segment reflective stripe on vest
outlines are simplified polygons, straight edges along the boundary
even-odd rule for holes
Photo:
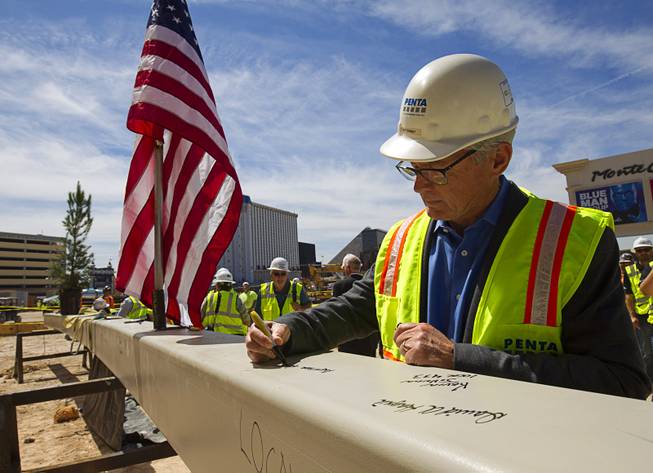
[[[134,319],[144,318],[148,316],[147,315],[152,313],[151,309],[149,309],[138,299],[132,296],[128,296],[132,303],[132,308],[125,318]]]
[[[558,286],[562,258],[571,227],[571,224],[576,212],[576,207],[567,206],[556,202],[546,201],[543,214],[540,220],[531,262],[525,310],[523,324],[531,323],[539,325],[557,326]]]
[[[398,271],[398,265],[401,259],[408,232],[413,224],[425,211],[425,209],[410,217],[403,221],[392,235],[388,246],[389,250],[383,266],[383,271],[378,292],[384,294],[391,296],[395,296],[396,290]]]
[[[207,295],[208,300],[205,309],[205,315],[202,320],[203,326],[216,332],[231,334],[246,335],[247,328],[240,317],[237,306],[237,302],[238,296],[233,289],[229,291],[212,291]]]
[[[647,296],[641,291],[640,286],[642,280],[640,271],[636,264],[626,266],[626,273],[630,281],[635,304],[635,312],[639,315],[647,315],[653,304],[653,298]],[[648,264],[653,268],[653,261]]]
[[[273,282],[261,284],[260,288],[261,306],[261,315],[264,320],[271,321],[275,320],[282,315],[286,314],[294,310],[291,302],[298,303],[303,286],[299,283],[291,282],[288,294],[284,302],[282,310],[279,312],[279,307],[273,287]]]
[[[528,197],[528,202],[511,225],[493,261],[475,314],[472,343],[501,350],[561,353],[560,329],[562,309],[578,288],[588,268],[605,227],[612,226],[611,214],[591,209],[571,207],[537,198],[524,190]],[[390,359],[403,359],[393,340],[394,331],[398,323],[419,322],[422,258],[430,218],[425,214],[419,214],[394,226],[386,236],[377,257],[375,275],[376,306],[384,352]],[[391,250],[400,230],[404,225],[408,234],[401,237],[404,242],[396,252]],[[389,284],[386,268],[394,267],[393,284]]]

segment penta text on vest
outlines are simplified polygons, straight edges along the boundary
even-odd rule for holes
[[[553,352],[558,353],[560,352],[556,343],[548,341],[520,338],[504,338],[504,350],[514,352],[521,352],[525,351],[534,352]]]

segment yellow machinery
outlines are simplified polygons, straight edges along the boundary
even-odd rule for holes
[[[307,289],[308,295],[313,302],[320,302],[328,299],[333,296],[332,292],[333,284],[343,277],[341,266],[337,264],[315,265],[308,265],[310,276]]]

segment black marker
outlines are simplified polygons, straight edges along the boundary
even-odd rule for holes
[[[285,356],[282,351],[281,347],[276,345],[273,339],[272,335],[269,331],[266,325],[257,313],[256,311],[251,311],[250,315],[254,321],[255,325],[270,339],[273,345],[272,349],[275,353],[281,362],[283,366],[290,366],[287,361]]]

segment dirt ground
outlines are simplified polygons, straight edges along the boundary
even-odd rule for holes
[[[22,469],[31,469],[55,465],[61,463],[89,459],[112,451],[102,440],[89,432],[83,417],[65,423],[55,423],[53,417],[57,408],[67,404],[76,404],[73,399],[65,399],[17,407],[17,415]],[[82,368],[82,355],[28,362],[24,363],[24,384],[19,384],[12,378],[15,355],[15,336],[0,337],[0,393],[10,392],[44,387],[88,379],[87,370]],[[24,356],[34,356],[70,350],[71,343],[62,334],[28,337],[23,339]],[[114,470],[112,472],[151,472],[182,473],[190,471],[178,456]],[[38,315],[34,314],[29,320],[38,320]]]

